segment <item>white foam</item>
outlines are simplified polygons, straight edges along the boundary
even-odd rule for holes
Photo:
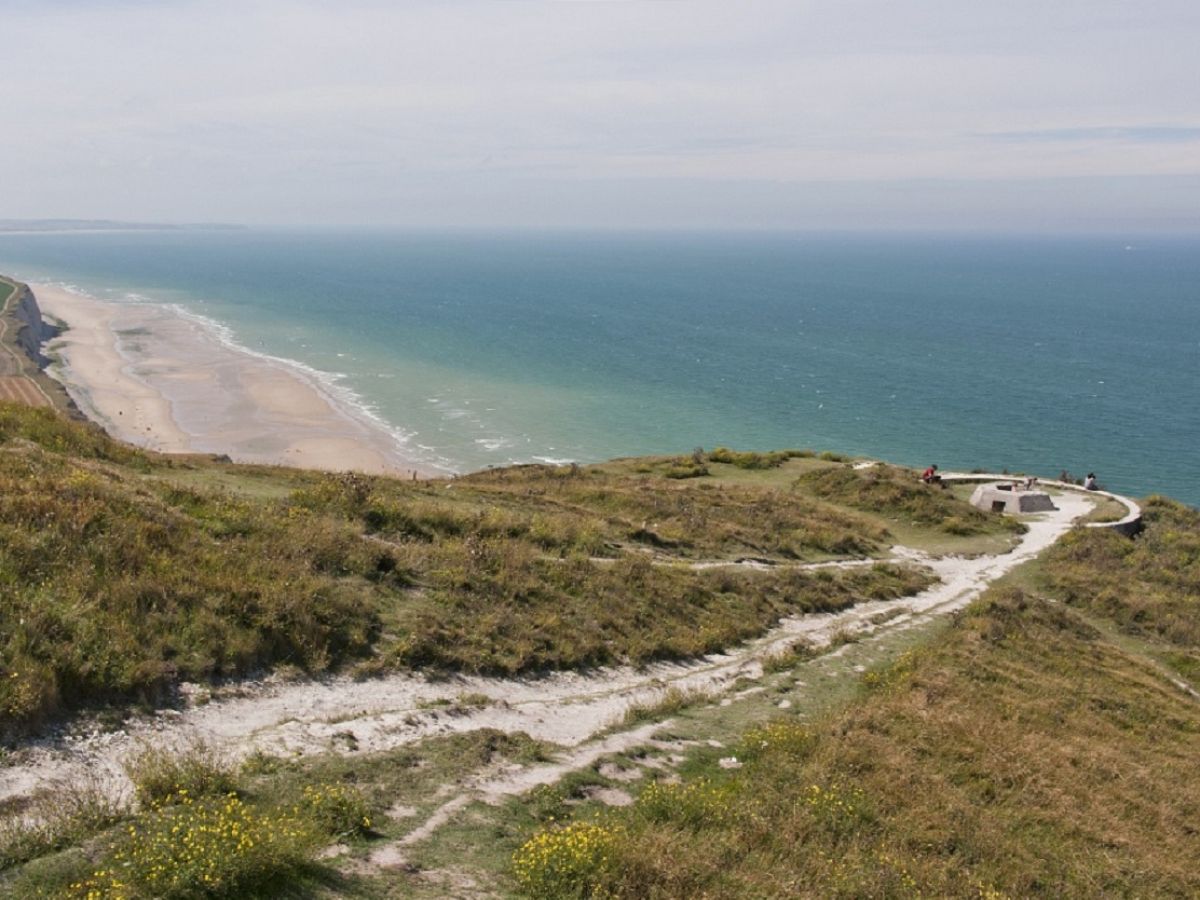
[[[512,446],[512,442],[506,438],[484,438],[476,439],[474,443],[483,447],[490,452],[494,452],[501,449]]]
[[[427,452],[418,454],[411,449],[416,432],[406,431],[383,418],[372,404],[350,387],[339,383],[349,376],[344,373],[323,371],[298,360],[278,356],[249,348],[238,341],[232,327],[225,323],[172,302],[161,302],[134,292],[124,292],[125,303],[159,307],[198,327],[223,347],[235,353],[253,358],[285,371],[309,385],[326,399],[332,407],[348,419],[370,430],[381,433],[392,441],[399,456],[447,473],[455,473],[457,469],[452,462],[429,448],[416,444],[417,448]],[[62,282],[47,282],[77,295],[87,297],[95,296],[75,285]]]

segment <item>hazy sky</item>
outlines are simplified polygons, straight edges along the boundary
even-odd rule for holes
[[[176,2],[169,0],[0,0],[0,116],[0,217],[98,217],[149,220],[452,226],[935,227],[1200,231],[1200,0],[925,0],[530,2],[519,0]]]

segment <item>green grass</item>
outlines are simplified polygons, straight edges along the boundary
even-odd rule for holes
[[[16,290],[16,285],[4,278],[0,278],[0,310],[3,310],[8,301]]]
[[[643,722],[667,717],[688,707],[712,701],[714,698],[711,692],[700,689],[682,689],[676,686],[672,686],[661,692],[653,701],[634,704],[627,708],[622,724],[627,728]]]
[[[1109,497],[1092,495],[1096,506],[1080,521],[1098,523],[1115,522],[1125,517],[1129,511],[1125,504]]]

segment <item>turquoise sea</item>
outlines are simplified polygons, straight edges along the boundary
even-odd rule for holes
[[[70,234],[0,234],[0,270],[25,279],[67,282],[100,297],[175,304],[224,327],[227,338],[252,351],[293,359],[329,376],[346,403],[359,403],[393,427],[415,457],[457,471],[529,460],[580,460],[728,445],[743,448],[807,447],[880,457],[916,466],[1025,470],[1049,476],[1096,471],[1103,486],[1138,496],[1157,491],[1200,505],[1200,238],[865,236],[789,234],[423,234],[376,230],[251,230]]]

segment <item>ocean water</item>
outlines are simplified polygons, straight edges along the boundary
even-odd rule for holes
[[[459,472],[518,461],[580,461],[726,445],[742,448],[806,447],[873,456],[911,465],[1097,475],[1107,488],[1136,495],[1160,492],[1200,505],[1200,238],[997,238],[728,234],[420,234],[371,230],[251,230],[245,231],[0,235],[0,269],[24,279],[69,282],[99,297],[168,304],[205,318],[247,350],[292,359],[324,375],[345,403],[361,405],[391,427],[409,454],[428,464]]]

